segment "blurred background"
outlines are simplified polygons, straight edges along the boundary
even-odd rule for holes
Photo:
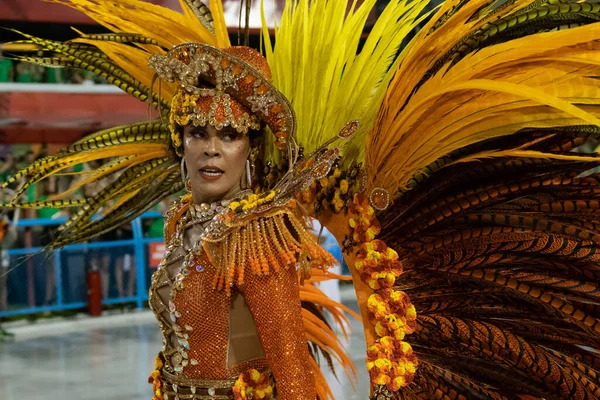
[[[157,324],[146,303],[150,277],[164,254],[162,213],[168,208],[168,200],[132,222],[89,242],[50,252],[40,251],[53,240],[53,230],[69,216],[69,210],[56,209],[11,211],[0,214],[0,228],[7,232],[0,244],[0,397],[5,400],[103,399],[107,397],[121,399],[151,399],[151,387],[146,383],[156,354],[161,349],[161,338]],[[38,158],[53,154],[66,145],[94,131],[149,118],[147,105],[134,99],[94,74],[77,70],[46,68],[15,61],[0,52],[0,182]],[[76,37],[75,29],[85,33],[98,33],[106,31],[86,17],[64,6],[37,0],[0,0],[0,26],[55,40],[67,40]],[[359,369],[360,378],[355,391],[346,377],[329,375],[337,399],[365,399],[368,394],[368,380],[364,366],[365,349],[360,323],[353,321],[353,334],[346,342]],[[44,199],[67,190],[86,172],[101,166],[90,163],[73,166],[61,176],[29,189],[23,200]],[[232,43],[238,43],[239,0],[223,0]],[[351,284],[333,284],[325,288],[333,297],[356,309],[356,302]],[[260,3],[255,0],[250,19],[251,46],[259,48]],[[265,1],[266,14],[270,25],[281,15],[286,0]],[[340,272],[349,274],[335,240],[325,232],[321,242],[341,261]],[[0,43],[22,39],[15,31],[0,28]],[[86,187],[80,196],[93,194],[112,182],[106,181]],[[387,2],[380,0],[369,19],[366,34]],[[181,11],[178,0],[151,0],[150,2]],[[0,190],[0,201],[8,200],[13,192]]]

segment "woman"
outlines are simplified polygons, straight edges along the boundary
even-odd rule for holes
[[[277,396],[281,399],[315,399],[317,394],[303,322],[298,279],[295,263],[287,263],[278,271],[271,270],[287,259],[272,260],[256,273],[248,262],[248,256],[237,259],[238,263],[225,264],[212,259],[218,252],[200,250],[207,247],[203,240],[207,228],[222,209],[235,209],[257,197],[251,190],[253,175],[251,155],[260,152],[264,141],[260,118],[236,99],[236,92],[231,95],[207,87],[211,81],[200,81],[195,87],[182,89],[173,99],[171,128],[176,152],[181,155],[182,175],[190,193],[168,212],[166,236],[169,250],[152,280],[150,304],[156,314],[165,337],[165,344],[162,354],[162,393],[171,396],[194,393],[200,396],[232,396],[236,378],[248,370],[263,372],[259,380],[263,390],[273,391],[268,382],[271,375],[276,383]],[[153,57],[152,64],[162,76],[172,76],[168,66],[183,54],[190,58],[181,64],[192,69],[195,62],[206,55],[200,46],[183,46],[173,50],[163,57]],[[234,47],[223,50],[222,63],[229,53],[240,56],[263,77],[271,76],[267,63],[260,54],[248,48]],[[244,225],[261,223],[267,230],[271,223],[267,218],[253,218],[240,227],[236,235],[244,236],[250,231]],[[277,246],[277,240],[255,231],[261,247]],[[252,250],[232,241],[225,250],[240,246],[238,252]],[[196,88],[207,92],[200,95],[188,95]],[[297,236],[299,245],[305,233]],[[218,79],[214,85],[218,87],[222,84]],[[274,209],[260,212],[265,215]]]
[[[27,175],[24,188],[75,163],[108,158],[106,166],[88,176],[90,182],[115,173],[117,181],[99,194],[79,202],[65,198],[39,203],[11,203],[9,207],[78,206],[78,212],[63,226],[55,246],[76,242],[123,224],[189,183],[189,192],[168,211],[165,236],[170,246],[160,271],[154,277],[150,299],[165,334],[164,349],[152,377],[156,398],[264,398],[275,394],[281,399],[331,398],[310,350],[320,349],[346,362],[333,333],[318,316],[325,305],[339,316],[337,307],[300,279],[312,271],[314,282],[327,278],[319,269],[332,261],[306,232],[304,215],[314,216],[337,238],[352,273],[367,342],[367,365],[374,399],[532,399],[599,399],[600,314],[598,307],[600,237],[598,175],[582,175],[599,164],[598,158],[571,151],[588,140],[600,140],[600,25],[596,22],[600,7],[594,2],[447,0],[403,50],[399,46],[421,21],[427,1],[390,1],[362,43],[365,22],[376,1],[368,0],[354,6],[345,0],[303,0],[288,3],[273,43],[266,27],[263,36],[266,61],[252,49],[230,46],[220,1],[211,2],[212,13],[196,1],[182,0],[183,14],[133,0],[60,1],[78,9],[116,33],[84,36],[65,44],[32,37],[8,47],[11,51],[35,51],[27,60],[90,69],[155,108],[158,119],[99,132],[18,173],[7,185]],[[116,202],[101,218],[92,218],[110,198]],[[350,139],[339,148],[332,144],[339,139]],[[52,57],[39,57],[40,50],[51,51]]]

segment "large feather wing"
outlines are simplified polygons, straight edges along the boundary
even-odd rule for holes
[[[363,316],[368,347],[367,362],[375,398],[495,398],[594,399],[600,397],[600,348],[599,267],[598,174],[588,172],[600,163],[594,151],[582,153],[579,146],[600,141],[598,92],[600,24],[596,24],[600,7],[594,3],[538,0],[504,2],[448,0],[401,54],[371,130],[365,135],[366,159],[361,185],[353,182],[350,170],[342,168],[318,183],[304,199],[319,199],[320,219],[344,246]],[[336,207],[336,199],[341,199],[345,207]]]

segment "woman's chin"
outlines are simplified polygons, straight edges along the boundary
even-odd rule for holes
[[[194,202],[199,203],[210,203],[222,200],[233,188],[224,188],[223,185],[212,185],[204,183],[202,187],[201,193],[194,195]]]

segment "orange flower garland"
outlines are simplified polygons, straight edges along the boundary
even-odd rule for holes
[[[161,371],[163,367],[163,363],[159,355],[155,358],[154,369],[148,379],[148,383],[153,384],[153,396],[152,400],[163,400],[163,397],[161,389],[162,385],[161,375]]]
[[[273,388],[269,377],[265,373],[261,373],[255,369],[249,369],[238,377],[233,387],[234,399],[237,400],[247,400],[251,399],[256,400],[265,400],[273,398]]]
[[[397,277],[401,276],[402,270],[402,265],[398,260],[398,256],[396,252],[390,248],[382,240],[371,240],[362,244],[355,266],[360,273],[363,279],[372,289],[377,290],[383,288],[389,288],[393,286]],[[367,233],[372,229],[367,227],[366,233],[361,236],[372,236]]]
[[[392,391],[396,391],[412,382],[418,363],[410,345],[403,341],[406,334],[413,333],[416,327],[416,311],[407,294],[393,288],[397,277],[401,275],[403,270],[396,251],[386,245],[384,241],[374,239],[381,230],[375,214],[375,210],[370,204],[366,196],[355,195],[349,211],[349,224],[351,228],[352,241],[358,246],[360,246],[354,266],[360,274],[361,280],[374,290],[367,300],[368,317],[380,339],[367,349],[367,368],[373,384],[383,386]]]
[[[371,380],[374,384],[385,386],[392,391],[397,391],[402,387],[409,385],[414,378],[417,364],[417,358],[414,354],[411,347],[408,343],[395,339],[389,336],[379,338],[378,342],[371,346],[367,350],[367,369],[369,372]]]
[[[410,334],[414,332],[416,327],[416,311],[407,294],[401,291],[392,289],[383,289],[373,294],[369,297],[367,306],[368,308],[370,321],[375,327],[376,332],[380,337],[389,336],[393,336],[398,340],[403,340],[406,334]]]

